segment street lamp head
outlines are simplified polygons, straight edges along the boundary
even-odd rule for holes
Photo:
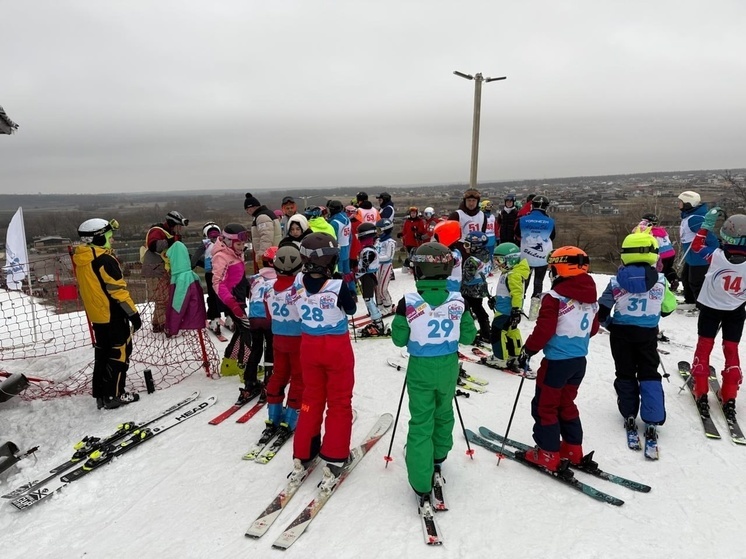
[[[484,82],[498,81],[507,79],[506,75],[502,77],[490,78],[491,77],[485,78]]]
[[[456,75],[465,79],[472,80],[474,79],[474,76],[457,71],[452,72]]]

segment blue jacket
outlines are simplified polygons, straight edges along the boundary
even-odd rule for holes
[[[689,249],[696,233],[700,230],[704,217],[708,211],[706,204],[701,204],[695,208],[681,212],[681,216],[682,220],[680,234],[682,242],[682,249],[686,254],[685,259],[685,263],[691,266],[709,266],[708,262],[701,253],[697,253]],[[705,244],[709,247],[717,248],[719,245],[717,238],[713,232],[708,232]]]

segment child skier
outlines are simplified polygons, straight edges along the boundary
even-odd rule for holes
[[[462,253],[457,249],[461,236],[461,227],[457,221],[447,220],[438,223],[433,230],[433,239],[449,248],[454,259],[453,267],[447,279],[447,290],[455,292],[460,292],[462,277]]]
[[[298,248],[293,245],[288,245],[278,249],[274,259],[274,266],[277,276],[276,280],[265,294],[265,299],[271,315],[273,361],[274,365],[273,373],[266,384],[268,411],[267,426],[262,436],[268,440],[277,432],[279,439],[288,439],[295,430],[302,401],[303,387],[300,352],[301,338],[301,322],[297,307],[293,303],[291,290],[296,275],[302,267],[302,259]],[[285,389],[288,384],[287,407],[283,408]]]
[[[291,294],[301,319],[301,339],[300,352],[304,385],[302,405],[294,439],[294,470],[292,476],[297,479],[304,475],[305,469],[317,455],[327,462],[321,484],[325,490],[333,488],[349,457],[352,422],[352,394],[354,382],[354,356],[348,330],[347,315],[354,315],[357,307],[342,279],[331,279],[337,263],[339,249],[333,237],[323,233],[314,233],[302,240],[300,252],[304,265],[303,272],[296,275]],[[322,420],[325,428],[322,440],[321,430]]]
[[[736,214],[726,219],[720,231],[722,246],[714,249],[707,244],[708,233],[714,232],[715,222],[722,211],[716,206],[706,214],[700,230],[692,241],[692,249],[710,264],[697,300],[697,306],[700,311],[698,319],[698,340],[693,361],[694,394],[698,401],[698,407],[701,415],[709,415],[708,391],[709,359],[718,330],[722,330],[722,343],[725,362],[720,393],[716,395],[722,404],[725,417],[735,421],[736,411],[735,405],[738,390],[742,380],[738,346],[742,335],[746,313],[746,215]]]
[[[391,236],[393,229],[393,225],[391,221],[387,219],[381,219],[375,224],[378,238],[376,245],[376,249],[378,253],[378,266],[376,290],[376,302],[382,315],[393,314],[394,306],[388,287],[392,278],[393,266],[393,260],[396,249],[396,242]]]
[[[492,272],[492,255],[497,243],[496,220],[496,216],[493,211],[493,203],[489,200],[482,200],[480,203],[480,208],[485,216],[486,224],[484,232],[488,240],[486,247],[488,254],[490,255],[488,265],[488,274]]]
[[[395,346],[406,347],[410,355],[406,376],[406,383],[409,399],[410,420],[407,441],[406,463],[409,481],[417,496],[420,513],[431,513],[431,493],[434,483],[442,484],[441,467],[453,445],[454,414],[452,405],[459,371],[457,351],[459,342],[470,343],[476,335],[475,326],[461,295],[446,288],[446,281],[453,268],[453,255],[447,247],[433,241],[420,246],[413,256],[417,292],[407,294],[399,301],[392,325],[392,336]]]
[[[623,264],[612,278],[599,300],[599,321],[609,329],[611,351],[615,364],[617,403],[627,431],[629,448],[641,450],[636,421],[638,410],[645,425],[645,456],[650,459],[658,459],[657,426],[664,424],[666,416],[662,379],[658,371],[659,357],[657,350],[657,334],[660,317],[668,315],[676,309],[676,298],[669,289],[664,275],[655,270],[659,257],[657,240],[646,231],[629,234],[622,243],[621,259]]]
[[[472,342],[486,344],[490,342],[490,324],[488,315],[483,306],[483,298],[489,297],[489,293],[486,278],[488,271],[487,261],[492,259],[486,248],[488,241],[486,234],[479,231],[474,231],[467,234],[466,238],[462,244],[464,251],[462,268],[463,272],[460,292],[466,304],[467,309],[475,316],[479,325],[479,332],[478,339]]]
[[[494,259],[495,265],[501,273],[498,280],[494,300],[490,300],[492,308],[495,314],[492,324],[491,339],[493,355],[487,359],[487,364],[494,367],[524,373],[518,366],[517,360],[521,353],[522,343],[521,331],[517,328],[521,320],[525,286],[530,274],[530,269],[526,260],[522,258],[520,248],[513,243],[506,242],[497,246],[494,251]]]
[[[422,243],[426,232],[426,225],[425,221],[419,214],[417,206],[411,206],[409,210],[407,219],[404,220],[401,231],[397,236],[401,238],[407,255],[406,263],[409,263],[413,254]],[[402,266],[402,272],[407,273],[408,266]]]
[[[262,265],[257,274],[252,275],[249,279],[249,298],[248,315],[250,324],[251,340],[251,349],[245,375],[252,379],[257,378],[259,364],[264,353],[264,388],[273,372],[273,346],[272,323],[265,299],[266,294],[270,291],[277,277],[273,265],[274,258],[277,252],[277,247],[270,247],[262,255],[261,261]],[[266,393],[264,389],[259,401],[266,401]]]
[[[583,430],[575,401],[580,383],[585,375],[589,338],[597,333],[599,327],[595,283],[588,273],[589,259],[585,252],[575,246],[564,246],[553,251],[547,261],[553,288],[541,295],[540,308],[536,324],[533,331],[524,344],[518,366],[525,370],[530,357],[542,349],[545,354],[537,374],[535,394],[531,404],[534,421],[533,436],[537,446],[524,454],[516,453],[527,461],[541,466],[552,472],[558,471],[562,457],[577,465],[583,458],[582,444]]]
[[[357,270],[355,276],[359,282],[362,296],[372,322],[361,329],[360,335],[364,337],[385,335],[386,330],[379,307],[375,304],[374,297],[376,289],[379,264],[378,253],[375,246],[376,234],[376,229],[373,223],[363,223],[358,227],[357,236],[361,247],[358,257]]]
[[[203,239],[202,244],[195,252],[191,259],[192,263],[192,267],[200,267],[204,269],[205,273],[205,280],[207,291],[207,319],[209,322],[209,327],[216,335],[221,336],[220,320],[222,312],[222,307],[219,299],[216,294],[212,284],[212,254],[217,240],[221,233],[220,227],[215,222],[208,222],[202,227]]]
[[[251,343],[250,322],[246,312],[246,301],[249,288],[245,273],[244,248],[249,236],[247,229],[242,224],[230,223],[225,226],[212,252],[213,284],[216,293],[226,308],[226,312],[235,324],[235,331],[225,350],[225,355],[221,365],[221,375],[239,375],[244,371],[246,354],[250,351]],[[259,395],[262,389],[255,375],[244,375],[244,387],[240,389],[237,404],[242,405]]]

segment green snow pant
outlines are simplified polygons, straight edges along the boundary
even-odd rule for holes
[[[453,445],[453,433],[454,421],[453,402],[458,374],[458,356],[454,354],[436,357],[420,357],[410,356],[406,378],[410,415],[406,452],[406,461],[409,483],[416,492],[424,494],[431,492],[434,467],[434,462],[443,462]]]

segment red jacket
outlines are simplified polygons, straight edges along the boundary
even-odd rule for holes
[[[350,249],[350,260],[357,260],[361,249],[361,245],[359,240],[357,237],[357,232],[358,228],[361,223],[354,215],[350,220],[351,226]]]
[[[425,220],[421,217],[413,218],[409,217],[403,221],[401,236],[404,247],[408,249],[418,247],[423,243],[423,238],[427,232],[427,228]]]

